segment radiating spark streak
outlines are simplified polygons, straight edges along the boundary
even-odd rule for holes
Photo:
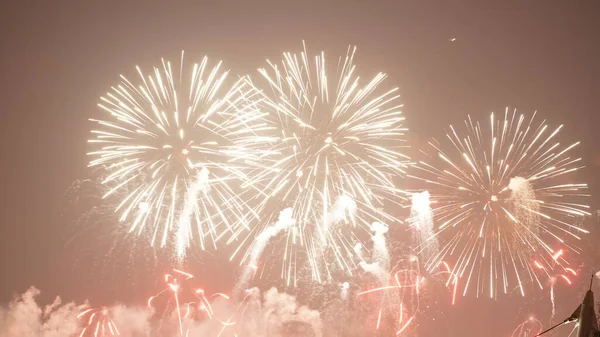
[[[575,218],[589,215],[589,206],[585,204],[587,184],[569,182],[574,172],[582,168],[579,159],[570,153],[580,142],[562,147],[558,141],[562,126],[552,129],[544,121],[538,122],[534,117],[528,120],[523,116],[507,109],[502,119],[494,113],[486,123],[476,122],[469,116],[462,130],[451,126],[444,143],[429,142],[429,148],[421,151],[425,157],[416,164],[416,173],[408,176],[427,185],[433,212],[435,228],[430,240],[424,240],[419,251],[435,243],[439,245],[437,252],[425,261],[425,269],[431,272],[444,260],[452,263],[454,276],[467,279],[462,284],[464,295],[470,288],[480,296],[484,291],[493,298],[497,298],[501,291],[505,293],[515,284],[524,296],[527,283],[541,284],[537,273],[553,269],[555,265],[569,265],[564,257],[566,252],[577,249],[570,240],[577,240],[588,231],[573,223]]]
[[[92,133],[89,167],[103,167],[106,172],[103,182],[107,189],[104,198],[116,198],[115,212],[120,213],[120,221],[128,224],[132,232],[148,231],[154,233],[151,245],[166,246],[173,237],[177,253],[181,259],[194,238],[204,250],[208,241],[213,244],[227,233],[235,237],[257,217],[256,211],[248,203],[244,193],[261,194],[247,174],[261,166],[259,159],[265,154],[263,143],[264,114],[257,111],[255,102],[258,94],[241,79],[230,86],[227,81],[228,71],[223,71],[220,61],[211,69],[207,58],[185,71],[182,54],[180,67],[172,67],[171,62],[163,60],[161,67],[155,67],[148,77],[137,67],[139,79],[132,82],[122,75],[120,84],[112,87],[98,105],[105,114],[102,118],[89,119],[96,125]]]
[[[319,282],[330,276],[334,268],[343,270],[350,274],[357,265],[345,252],[352,251],[352,243],[358,241],[357,233],[368,230],[371,223],[378,221],[393,223],[402,222],[384,209],[384,204],[399,205],[405,198],[406,193],[396,187],[393,180],[404,175],[409,159],[401,151],[407,129],[402,126],[403,120],[402,105],[398,103],[397,89],[381,90],[386,76],[380,73],[364,84],[360,82],[353,64],[356,48],[349,48],[346,56],[341,58],[336,74],[330,71],[323,52],[311,59],[305,48],[300,54],[284,53],[281,64],[268,61],[268,67],[259,69],[256,77],[245,81],[260,94],[257,105],[260,111],[266,113],[266,121],[271,133],[265,137],[265,152],[271,154],[264,157],[263,167],[252,175],[253,183],[267,194],[258,201],[263,214],[270,214],[259,224],[263,228],[274,222],[274,218],[282,209],[290,207],[297,223],[282,234],[281,245],[275,248],[281,249],[281,274],[288,284],[295,284],[299,265],[305,263],[309,265],[312,279]],[[248,246],[245,251],[252,251],[253,240],[244,240]],[[259,229],[249,234],[254,236],[263,231]],[[241,264],[251,255],[246,253]],[[344,215],[336,218],[335,211]]]

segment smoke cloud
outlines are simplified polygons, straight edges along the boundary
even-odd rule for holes
[[[323,325],[320,312],[299,304],[294,296],[279,292],[275,287],[263,293],[256,287],[245,291],[246,295],[240,302],[236,303],[219,298],[211,304],[212,320],[205,317],[201,320],[187,319],[183,323],[186,335],[190,337],[199,336],[218,336],[225,337],[244,336],[267,337],[299,336],[322,337]],[[23,294],[17,297],[5,308],[0,308],[0,337],[67,337],[80,336],[83,330],[89,322],[89,316],[81,320],[80,314],[89,308],[89,304],[64,303],[58,298],[51,304],[44,307],[35,301],[41,292],[35,288],[31,288]],[[157,336],[166,337],[180,337],[176,312],[172,312],[165,317],[157,317],[153,310],[145,306],[127,306],[118,304],[106,309],[120,336],[125,337]],[[94,324],[88,328],[82,336],[94,336],[96,328]],[[112,336],[106,332],[103,336]]]

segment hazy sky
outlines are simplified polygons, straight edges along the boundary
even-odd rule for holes
[[[130,255],[134,240],[115,235],[108,220],[98,225],[73,221],[85,209],[66,192],[71,184],[88,176],[86,146],[90,125],[87,120],[95,111],[99,97],[118,81],[119,74],[133,74],[135,65],[150,67],[164,56],[177,57],[182,49],[192,55],[224,59],[225,66],[240,74],[252,73],[268,59],[278,59],[283,51],[299,51],[303,39],[310,50],[326,49],[328,55],[343,54],[350,43],[359,46],[356,60],[360,73],[370,77],[381,70],[389,75],[388,83],[400,87],[409,128],[423,139],[440,134],[444,126],[459,123],[469,114],[485,118],[490,111],[503,111],[507,105],[527,114],[537,110],[554,125],[563,124],[565,141],[583,141],[578,153],[586,160],[587,171],[580,176],[588,181],[595,196],[600,190],[600,136],[600,3],[596,1],[369,1],[279,1],[170,2],[126,1],[4,1],[0,10],[0,117],[0,146],[3,160],[0,169],[0,304],[34,284],[49,298],[59,294],[67,298],[82,299],[87,297],[106,304],[118,299],[134,301],[155,290],[154,277],[169,264],[165,261],[153,262],[152,251],[138,241],[139,252]],[[463,299],[454,309],[443,305],[434,309],[444,315],[424,327],[426,336],[442,330],[450,336],[505,336],[530,313],[548,314],[547,292],[540,292],[523,301],[514,296],[495,303],[482,299]],[[206,282],[215,287],[230,287],[234,268],[224,267],[227,257],[198,253],[192,262],[199,273],[211,272]],[[584,275],[593,270],[595,252],[584,252]],[[569,306],[559,308],[559,313],[570,313],[575,299],[564,294],[557,297]],[[492,310],[504,310],[501,316],[480,314]],[[599,208],[597,197],[591,201],[594,210]]]

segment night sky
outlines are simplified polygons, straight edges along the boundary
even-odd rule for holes
[[[265,66],[265,59],[278,60],[284,51],[300,51],[304,39],[310,52],[325,49],[329,56],[344,53],[350,44],[359,46],[356,63],[361,73],[371,77],[380,71],[388,73],[387,86],[399,86],[409,129],[421,140],[440,135],[448,124],[459,124],[468,114],[483,119],[492,111],[503,112],[507,105],[529,115],[536,109],[553,125],[566,124],[561,133],[566,142],[583,141],[576,153],[584,158],[587,168],[577,176],[590,184],[592,210],[599,209],[600,175],[600,2],[596,1],[467,1],[274,1],[172,2],[114,1],[4,1],[0,10],[0,117],[0,146],[2,154],[0,200],[0,304],[33,285],[41,289],[45,301],[57,295],[74,300],[90,299],[97,304],[110,304],[117,300],[143,303],[147,295],[156,290],[156,277],[169,267],[169,260],[150,250],[144,242],[123,235],[109,219],[80,220],[92,198],[68,192],[75,182],[89,178],[86,154],[90,126],[88,119],[97,111],[96,103],[119,79],[119,74],[133,75],[137,64],[147,69],[165,57],[177,57],[182,49],[189,55],[222,59],[234,74],[256,74],[256,68]],[[547,319],[549,310],[547,290],[522,299],[512,295],[493,302],[488,299],[461,298],[456,307],[447,306],[446,295],[431,309],[437,317],[421,329],[424,337],[442,332],[448,336],[506,336],[531,313]],[[224,254],[196,252],[187,264],[211,289],[226,290],[234,283],[234,270]],[[568,290],[558,290],[558,316],[570,314],[588,280],[585,275]],[[594,230],[581,246],[588,248],[578,261],[583,275],[600,270],[600,262],[594,241],[599,232]]]

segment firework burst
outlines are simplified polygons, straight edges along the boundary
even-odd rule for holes
[[[333,268],[349,272],[357,267],[350,257],[359,232],[368,233],[370,224],[376,221],[392,223],[401,221],[382,209],[386,203],[398,205],[404,193],[395,187],[393,178],[403,176],[408,158],[401,153],[405,131],[402,125],[404,119],[398,99],[397,89],[381,89],[387,75],[380,73],[364,84],[359,81],[353,61],[356,48],[350,48],[345,58],[340,58],[336,73],[328,70],[324,52],[310,60],[305,48],[300,54],[284,53],[281,64],[268,62],[269,67],[259,69],[260,76],[254,82],[248,81],[262,96],[257,105],[268,114],[269,124],[272,128],[269,138],[265,136],[270,161],[249,183],[264,186],[267,196],[260,207],[267,216],[250,236],[255,237],[267,226],[273,223],[277,214],[289,206],[296,223],[285,231],[283,252],[276,254],[283,259],[281,275],[289,284],[296,283],[299,260],[308,261],[313,280],[320,282],[331,278]]]
[[[241,79],[229,87],[226,83],[228,72],[223,70],[220,62],[210,69],[207,57],[189,69],[184,65],[182,52],[180,67],[162,59],[162,67],[155,67],[151,75],[145,76],[138,66],[138,81],[131,81],[121,75],[121,82],[102,98],[99,106],[105,113],[101,119],[92,119],[96,126],[89,141],[94,148],[89,154],[92,159],[88,166],[105,168],[106,175],[102,182],[108,189],[103,198],[113,197],[117,198],[115,209],[120,215],[120,221],[130,223],[130,231],[140,233],[147,230],[151,233],[153,245],[165,246],[172,240],[179,257],[183,257],[195,233],[203,250],[208,242],[213,244],[226,233],[237,233],[247,226],[253,213],[245,204],[243,191],[236,188],[244,181],[247,170],[257,158],[255,133],[261,129],[261,114],[251,110],[252,100]],[[245,188],[252,189],[251,185],[247,183]]]
[[[577,239],[588,231],[572,223],[575,218],[589,213],[585,201],[587,184],[573,183],[573,173],[582,167],[581,159],[573,156],[570,151],[580,143],[565,146],[560,143],[559,135],[562,125],[552,130],[544,121],[536,122],[535,113],[530,120],[507,109],[500,120],[492,113],[486,126],[469,118],[465,122],[465,134],[451,126],[444,143],[430,142],[431,151],[422,151],[428,158],[418,163],[415,178],[426,184],[430,194],[436,227],[434,233],[418,250],[422,250],[428,244],[440,240],[439,249],[426,263],[427,270],[437,268],[442,260],[453,261],[453,273],[464,279],[464,295],[471,289],[479,295],[486,293],[493,299],[501,293],[507,293],[516,287],[521,295],[525,295],[524,284],[532,282],[541,288],[542,284],[536,270],[568,267],[564,252],[578,252],[571,239]]]

